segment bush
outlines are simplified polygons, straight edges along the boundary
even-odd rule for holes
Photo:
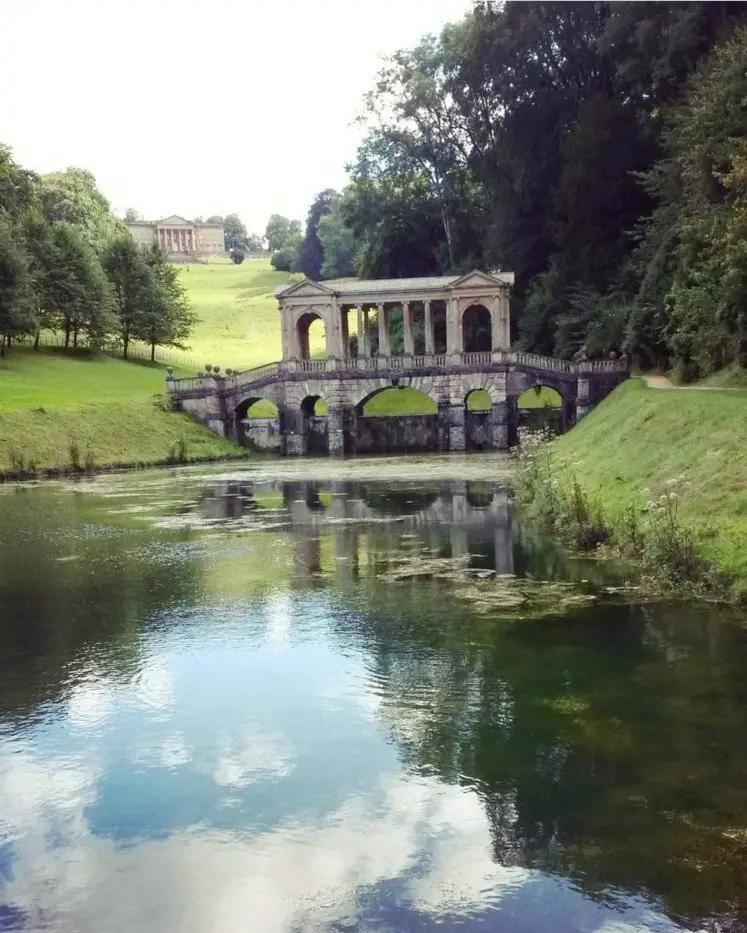
[[[71,439],[68,447],[70,469],[75,472],[79,472],[81,469],[81,454],[80,447],[75,439]]]
[[[284,271],[291,272],[294,266],[297,256],[295,251],[287,249],[281,249],[274,252],[271,257],[271,264],[276,271]]]
[[[230,256],[234,264],[238,265],[244,262],[245,256],[245,252],[240,248],[235,248],[231,251]]]
[[[166,462],[170,464],[182,464],[188,462],[188,448],[185,438],[181,437],[171,445],[167,453]]]

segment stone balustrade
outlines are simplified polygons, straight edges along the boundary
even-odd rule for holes
[[[168,379],[168,390],[173,393],[193,391],[217,380],[225,389],[245,387],[253,383],[297,373],[313,374],[317,376],[342,372],[382,373],[421,370],[432,372],[458,371],[462,368],[488,370],[496,367],[517,366],[548,372],[573,375],[608,374],[627,374],[628,364],[626,359],[570,361],[512,350],[470,352],[458,354],[421,354],[409,356],[370,357],[339,359],[288,360],[270,363],[227,376],[210,373],[194,378]]]

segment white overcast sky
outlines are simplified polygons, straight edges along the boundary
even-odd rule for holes
[[[0,142],[10,145],[18,162],[41,173],[76,165],[90,169],[117,213],[131,206],[150,219],[175,213],[189,217],[237,211],[250,229],[263,232],[269,214],[276,212],[303,220],[314,194],[327,187],[341,188],[345,182],[344,164],[353,157],[360,130],[351,125],[384,55],[416,43],[423,34],[438,32],[444,23],[459,20],[470,7],[470,0],[307,0],[178,0],[0,0],[3,46],[0,62]]]

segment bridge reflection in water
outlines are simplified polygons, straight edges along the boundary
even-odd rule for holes
[[[247,531],[283,531],[292,533],[294,540],[294,577],[298,584],[313,585],[331,574],[338,585],[382,572],[404,552],[423,553],[436,557],[468,557],[470,565],[503,574],[516,572],[518,536],[507,492],[493,483],[477,481],[387,484],[380,482],[308,481],[278,482],[222,481],[205,488],[197,506],[201,517],[213,523],[224,521]]]

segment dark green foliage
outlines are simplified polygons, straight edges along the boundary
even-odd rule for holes
[[[744,137],[744,39],[725,45],[747,13],[747,3],[492,2],[481,0],[461,22],[388,59],[366,101],[362,121],[367,132],[350,169],[352,181],[324,221],[308,231],[301,268],[314,275],[320,244],[324,252],[321,274],[401,277],[463,271],[474,266],[513,270],[516,276],[513,305],[514,334],[527,349],[569,356],[584,343],[595,356],[625,347],[642,365],[667,366],[673,359],[692,376],[747,356],[746,298],[738,216],[744,179],[739,140]]]
[[[245,253],[243,249],[236,247],[231,251],[231,259],[234,264],[238,265],[244,262],[245,257]]]
[[[195,324],[175,268],[168,265],[160,249],[142,250],[136,246],[123,223],[115,218],[89,171],[73,168],[39,177],[18,167],[7,148],[0,145],[0,353],[15,336],[36,334],[37,346],[42,327],[64,333],[65,346],[76,348],[81,335],[89,348],[96,348],[113,338],[123,345],[125,357],[132,338],[150,342],[154,356],[156,345],[180,346]]]
[[[247,231],[245,226],[237,214],[228,214],[223,221],[224,229],[224,236],[225,246],[228,251],[235,247],[242,248],[246,248],[247,235]]]
[[[303,272],[309,279],[318,280],[321,276],[321,270],[324,259],[324,249],[320,240],[318,230],[321,219],[330,213],[339,201],[340,195],[332,189],[326,189],[317,195],[311,206],[307,220],[306,231],[295,267],[295,271]]]

